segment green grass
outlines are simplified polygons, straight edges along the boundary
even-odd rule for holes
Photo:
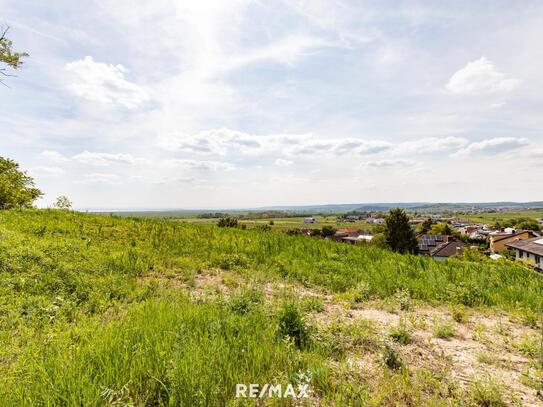
[[[465,215],[461,215],[458,217],[468,219],[473,222],[478,222],[494,224],[494,223],[512,220],[520,218],[538,219],[543,218],[543,209],[534,209],[532,210],[517,210],[513,211],[493,212]]]
[[[358,405],[389,397],[375,395],[385,389],[416,405],[454,397],[450,392],[428,390],[428,377],[418,373],[410,375],[408,366],[401,367],[401,379],[387,376],[377,390],[337,366],[353,353],[376,352],[381,345],[371,324],[338,325],[319,332],[306,323],[304,312],[317,315],[324,307],[322,298],[294,298],[295,306],[266,301],[261,285],[265,282],[303,285],[334,294],[352,296],[354,303],[374,299],[392,299],[408,310],[413,303],[462,304],[468,307],[493,307],[536,316],[540,306],[543,283],[542,276],[511,263],[468,262],[459,260],[437,262],[421,256],[401,255],[369,246],[353,246],[272,231],[230,229],[171,221],[95,215],[51,210],[0,211],[0,405],[240,405],[233,397],[236,383],[286,383],[307,372],[318,399],[331,405]],[[190,288],[199,272],[221,269],[234,288],[238,277],[251,282],[251,289],[237,288],[231,297],[189,298],[174,287],[179,282]],[[331,371],[329,360],[335,363]]]

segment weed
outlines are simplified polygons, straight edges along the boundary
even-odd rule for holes
[[[404,311],[408,311],[412,309],[412,300],[411,295],[408,289],[398,289],[395,295],[395,298],[399,306],[400,310]]]
[[[467,323],[468,321],[468,317],[467,313],[466,308],[463,304],[457,304],[453,306],[451,311],[453,320],[459,323]]]
[[[382,365],[392,370],[397,370],[403,367],[403,362],[393,342],[389,338],[385,338],[383,342],[383,347],[381,352],[380,361]]]
[[[288,302],[283,305],[278,318],[278,334],[282,337],[287,337],[293,340],[295,345],[299,348],[306,348],[310,343],[310,329],[295,304],[291,302]]]
[[[392,328],[389,333],[389,337],[394,341],[399,343],[403,345],[408,345],[411,341],[411,334],[407,327],[404,319],[402,318],[397,326]]]
[[[501,392],[500,385],[489,376],[484,379],[474,381],[470,388],[470,394],[473,401],[477,406],[486,407],[504,407],[508,404],[504,400]]]
[[[434,322],[433,333],[434,331],[434,336],[438,338],[445,339],[453,337],[455,334],[455,328],[453,323],[448,321],[441,321],[435,320]]]

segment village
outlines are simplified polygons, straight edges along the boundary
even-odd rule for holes
[[[531,228],[522,228],[523,222],[519,223],[520,227],[499,227],[486,223],[478,223],[461,221],[457,216],[446,217],[433,215],[427,217],[417,216],[410,216],[409,222],[416,232],[418,247],[417,254],[429,256],[437,260],[445,260],[453,256],[460,256],[468,249],[487,255],[491,260],[498,260],[504,258],[519,260],[542,272],[543,268],[543,219],[537,219],[529,224],[524,224]],[[329,227],[323,227],[323,237],[337,242],[352,244],[369,244],[377,237],[385,224],[385,218],[383,213],[371,214],[349,214],[337,216],[338,223],[363,222],[374,227],[370,231],[357,227],[340,227],[331,231]],[[300,227],[299,231],[301,235],[315,236],[315,229],[308,227]],[[308,217],[303,220],[305,225],[314,225],[319,223],[318,219],[314,217]]]

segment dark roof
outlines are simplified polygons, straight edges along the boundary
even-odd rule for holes
[[[435,235],[423,234],[418,237],[418,247],[419,253],[425,254],[429,254],[435,247],[443,243],[446,239],[446,237],[442,235]]]
[[[462,253],[464,248],[467,245],[463,241],[455,239],[451,241],[446,242],[439,246],[433,251],[431,253],[431,257],[450,257],[450,256]]]
[[[496,238],[492,241],[496,242],[513,237],[526,233],[527,233],[533,237],[537,235],[532,231],[528,230],[522,230],[520,231],[516,231],[515,233],[509,234],[506,233],[502,234],[502,233],[494,235],[492,236],[498,236],[498,238]]]
[[[526,239],[513,242],[509,243],[506,243],[506,246],[516,249],[528,252],[536,255],[543,256],[543,237],[536,237],[534,238]]]
[[[452,236],[440,235],[433,235],[425,234],[418,237],[418,249],[419,253],[440,257],[449,257],[458,253],[457,247],[461,248],[460,253],[466,245],[461,241]]]

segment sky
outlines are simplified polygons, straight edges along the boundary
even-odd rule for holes
[[[543,200],[543,46],[543,2],[473,1],[440,2],[430,1],[257,0],[139,1],[119,0],[81,1],[0,0],[0,25],[8,25],[15,49],[30,53],[16,78],[8,78],[0,89],[0,155],[17,160],[45,193],[38,206],[50,206],[58,195],[68,195],[76,208],[245,208],[264,206],[365,202],[463,202]]]

